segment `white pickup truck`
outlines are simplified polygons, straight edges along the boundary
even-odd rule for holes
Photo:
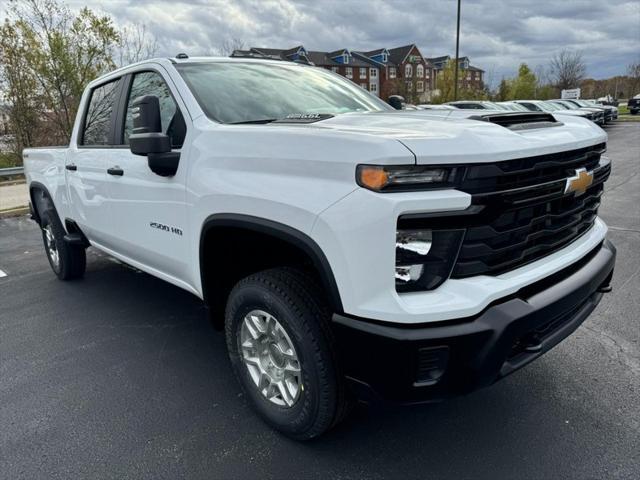
[[[230,361],[243,389],[259,414],[272,426],[297,440],[316,437],[343,418],[355,399],[405,404],[437,400],[489,385],[538,357],[576,330],[610,288],[616,254],[597,211],[610,170],[605,133],[590,121],[572,117],[554,118],[551,114],[518,112],[462,118],[429,118],[418,112],[397,111],[348,80],[323,69],[281,61],[219,58],[179,58],[150,60],[117,70],[90,83],[82,98],[69,147],[28,149],[23,152],[34,220],[42,227],[45,250],[53,270],[62,281],[83,277],[86,248],[90,246],[192,293],[207,304],[214,324],[225,331]]]

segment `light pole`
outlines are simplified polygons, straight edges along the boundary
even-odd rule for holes
[[[456,46],[455,60],[454,81],[454,101],[456,101],[458,96],[458,80],[459,58],[459,49],[460,27],[460,20],[461,4],[461,0],[458,0],[457,5],[457,23]]]

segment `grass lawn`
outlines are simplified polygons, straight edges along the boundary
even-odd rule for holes
[[[22,164],[21,159],[19,156],[12,153],[6,152],[0,152],[0,168],[6,168],[11,167],[18,166]]]

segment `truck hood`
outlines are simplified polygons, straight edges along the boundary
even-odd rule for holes
[[[467,119],[453,111],[427,111],[423,110],[339,115],[338,116],[306,126],[321,129],[326,129],[361,135],[370,135],[395,139],[407,147],[415,155],[417,164],[443,164],[492,162],[559,152],[581,148],[605,142],[607,138],[606,133],[592,122],[579,117],[563,116],[557,126],[520,130],[514,130],[486,121]],[[479,110],[476,116],[492,112]]]

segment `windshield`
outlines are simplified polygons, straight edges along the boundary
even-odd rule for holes
[[[493,102],[487,101],[483,101],[482,104],[491,109],[498,110],[510,110],[509,108],[503,105],[500,105]]]
[[[334,115],[351,112],[373,112],[393,110],[393,108],[375,96],[346,79],[323,69],[290,63],[213,62],[209,63],[180,64],[175,66],[190,88],[201,107],[209,118],[224,123],[265,123],[292,115],[319,114]]]
[[[547,111],[556,111],[563,110],[561,107],[556,104],[552,102],[543,102],[539,104],[539,107]]]

